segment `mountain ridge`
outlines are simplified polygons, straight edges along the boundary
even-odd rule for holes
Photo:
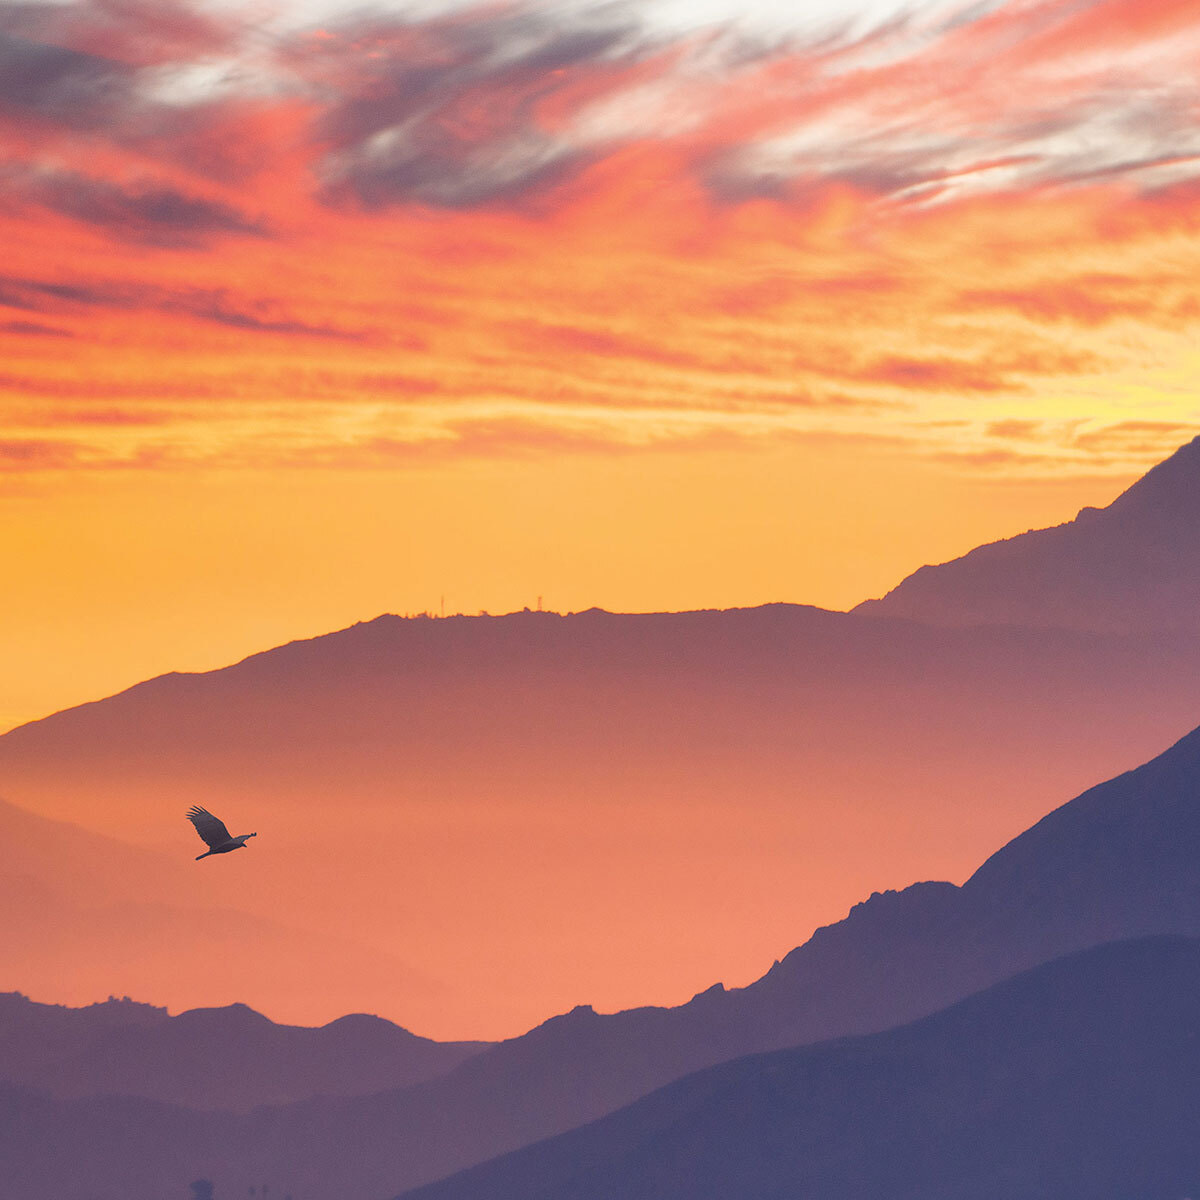
[[[867,616],[901,617],[949,627],[994,624],[1118,633],[1153,630],[1200,630],[1200,541],[1195,532],[1200,525],[1200,440],[1197,436],[1152,468],[1105,508],[1084,507],[1072,521],[982,545],[951,561],[922,566],[878,599],[865,600],[850,611]]]
[[[887,1031],[738,1059],[683,1078],[589,1125],[402,1195],[402,1200],[722,1200],[776,1200],[784,1195],[801,1200],[998,1200],[1049,1195],[1065,1200],[1175,1200],[1200,1184],[1200,1140],[1195,1136],[1200,1097],[1200,940],[1155,938],[1104,945],[1035,967],[919,1021]]]
[[[468,1059],[444,1075],[406,1088],[333,1101],[312,1100],[261,1110],[242,1119],[167,1108],[136,1110],[157,1127],[163,1153],[155,1176],[148,1163],[122,1176],[120,1164],[92,1157],[89,1178],[121,1200],[153,1200],[188,1170],[213,1178],[222,1191],[265,1179],[314,1200],[394,1193],[585,1124],[702,1068],[789,1046],[876,1033],[936,1012],[1032,966],[1116,939],[1153,934],[1200,934],[1200,733],[1198,728],[1154,759],[1072,799],[989,857],[964,885],[930,882],[874,894],[835,925],[821,929],[746,989],[709,987],[678,1008],[642,1008],[604,1016],[584,1004]],[[45,1164],[45,1190],[26,1188],[19,1200],[84,1200],[32,1142],[28,1153]],[[94,1129],[95,1108],[56,1109],[48,1100],[41,1106],[47,1138],[60,1118]],[[1124,854],[1124,871],[1112,871],[1113,849]]]
[[[62,1100],[118,1095],[205,1109],[246,1112],[261,1105],[290,1103],[319,1095],[348,1096],[415,1084],[449,1071],[485,1047],[486,1043],[437,1043],[368,1014],[349,1014],[315,1028],[279,1024],[243,1004],[187,1010],[171,1017],[165,1008],[115,999],[82,1007],[42,1004],[17,993],[0,993],[0,1079]]]
[[[678,615],[524,614],[498,618],[380,619],[251,657],[219,672],[169,676],[0,736],[0,785],[25,808],[182,856],[190,834],[180,815],[193,803],[260,835],[245,854],[201,864],[190,883],[211,901],[335,940],[352,937],[385,964],[402,944],[407,971],[389,984],[376,966],[321,978],[329,1004],[306,1006],[264,972],[249,991],[188,994],[165,962],[173,937],[160,939],[161,972],[136,981],[135,992],[180,1007],[239,999],[287,1020],[310,1023],[364,1004],[443,1040],[510,1035],[583,999],[611,1012],[647,999],[675,1004],[722,975],[732,983],[754,979],[802,932],[830,922],[871,890],[931,878],[964,878],[988,852],[1064,796],[1153,752],[1200,712],[1200,644],[1189,635],[1097,635],[1071,631],[957,630],[782,605]],[[78,981],[102,996],[115,986],[83,959]],[[41,973],[0,980],[59,1000]],[[512,927],[527,933],[504,954],[498,948]],[[454,978],[457,996],[419,984]]]

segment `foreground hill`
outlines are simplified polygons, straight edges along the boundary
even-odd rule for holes
[[[242,1000],[278,1019],[313,1025],[364,1005],[444,1039],[511,1033],[584,1000],[609,1010],[647,999],[676,1002],[717,978],[750,981],[803,932],[836,918],[870,890],[946,875],[962,879],[985,855],[1064,796],[1149,755],[1192,724],[1200,707],[1200,639],[1179,635],[1113,637],[1012,629],[956,630],[780,605],[750,610],[626,616],[598,612],[416,620],[387,617],[262,654],[219,672],[164,677],[0,736],[0,791],[28,810],[149,845],[172,858],[194,906],[237,910],[321,944],[353,942],[370,953],[309,978],[305,987],[250,922],[229,922],[225,954],[195,955],[196,930],[181,911],[116,933],[77,890],[47,943],[72,960],[72,996],[52,991],[46,972],[0,980],[0,985],[75,1003],[125,991],[179,1008]],[[237,832],[259,831],[245,852],[194,864],[198,844],[182,813],[193,802],[212,808]],[[74,888],[50,855],[39,877],[50,890]],[[241,982],[238,993],[199,991],[210,971]],[[421,978],[455,980],[454,994],[420,986]],[[138,978],[112,981],[113,966],[134,963]]]
[[[727,991],[717,985],[676,1009],[634,1009],[607,1017],[582,1007],[471,1058],[445,1075],[405,1089],[261,1110],[239,1119],[129,1101],[105,1107],[8,1092],[8,1144],[0,1120],[0,1157],[21,1138],[24,1200],[82,1200],[90,1196],[140,1200],[167,1195],[182,1179],[208,1175],[233,1196],[259,1181],[307,1200],[350,1200],[393,1194],[601,1117],[692,1071],[751,1053],[888,1028],[927,1015],[1036,964],[1109,940],[1153,934],[1200,934],[1200,730],[1142,767],[1098,786],[1055,811],[991,857],[964,886],[932,882],[872,897],[837,924],[820,930],[751,987]],[[138,1122],[148,1122],[155,1136],[138,1150]]]
[[[865,602],[854,611],[864,614],[907,618],[948,626],[999,624],[1114,632],[1143,632],[1154,629],[1200,630],[1200,438],[1196,438],[1152,470],[1104,509],[1084,508],[1073,521],[982,546],[949,563],[922,567],[882,598]]]
[[[406,1195],[406,1200],[774,1200],[1029,1200],[1179,1200],[1200,1190],[1200,942],[1190,939],[1154,939],[1104,946],[1039,967],[922,1021],[884,1033],[742,1059],[687,1077],[596,1123]]]
[[[435,1043],[376,1017],[356,1013],[319,1028],[280,1026],[243,1005],[187,1011],[172,1018],[165,1009],[118,999],[77,1009],[35,1003],[16,993],[0,994],[0,1080],[29,1085],[60,1098],[121,1095],[168,1101],[196,1108],[247,1110],[263,1104],[280,1104],[318,1096],[358,1095],[413,1084],[445,1073],[485,1047],[478,1043]]]

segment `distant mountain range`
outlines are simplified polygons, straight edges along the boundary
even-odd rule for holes
[[[486,1047],[478,1043],[437,1043],[414,1035],[386,1020],[363,1014],[349,1015],[318,1029],[278,1025],[243,1005],[193,1010],[171,1017],[165,1009],[116,998],[84,1008],[39,1004],[17,993],[0,994],[0,1080],[28,1085],[57,1097],[136,1096],[189,1106],[239,1111],[320,1096],[359,1095],[409,1085],[443,1074]]]
[[[677,1009],[638,1009],[605,1017],[583,1007],[472,1057],[441,1077],[373,1095],[261,1109],[244,1117],[196,1112],[142,1101],[52,1100],[26,1088],[0,1088],[0,1110],[21,1115],[0,1126],[0,1162],[21,1152],[19,1200],[80,1200],[91,1196],[136,1200],[169,1194],[186,1177],[210,1176],[231,1196],[260,1180],[307,1200],[340,1200],[392,1194],[593,1120],[695,1070],[754,1052],[885,1029],[934,1011],[1036,964],[1103,942],[1143,935],[1200,933],[1200,733],[1199,729],[1158,758],[1069,802],[992,856],[964,886],[928,883],[873,897],[836,925],[819,931],[753,986],[735,991],[713,988]],[[957,1076],[939,1101],[936,1076],[920,1075],[929,1103],[954,1108],[963,1079]],[[1004,1047],[1013,1030],[981,1020],[976,1057],[990,1054],[988,1036]],[[832,1077],[837,1059],[820,1060],[842,1111],[863,1097]],[[1025,1055],[1029,1047],[1070,1042],[1047,1013],[1044,1042],[1014,1043],[1013,1054]],[[998,1125],[997,1161],[1018,1162],[1021,1148]],[[1076,1050],[1086,1041],[1097,1011],[1081,1014]],[[1164,994],[1175,984],[1150,972],[1145,985]],[[1146,1143],[1140,1126],[1128,1137],[1131,1155]],[[1083,1060],[1062,1060],[1061,1083]],[[1126,1015],[1139,1039],[1141,1014],[1132,1008]],[[1019,1073],[1011,1083],[1019,1097],[1025,1086]],[[978,1085],[991,1088],[997,1079],[984,1073]]]
[[[1150,754],[1200,715],[1200,639],[1184,614],[1200,490],[1200,444],[1192,443],[1101,513],[978,552],[971,587],[906,591],[951,598],[921,615],[885,615],[905,587],[852,615],[786,605],[715,613],[376,620],[198,676],[170,675],[0,736],[0,809],[1,986],[62,999],[129,993],[179,1006],[177,995],[237,997],[294,1020],[368,1005],[441,1033],[489,1011],[508,1023],[556,1008],[564,1014],[493,1047],[433,1044],[371,1018],[289,1030],[241,1006],[169,1018],[153,1007],[119,1002],[79,1013],[0,996],[0,1200],[161,1200],[208,1176],[221,1200],[267,1183],[274,1198],[352,1200],[395,1195],[527,1146],[529,1150],[444,1183],[443,1200],[756,1197],[1178,1200],[1196,1189],[1196,945],[1157,940],[1040,966],[1122,938],[1200,937],[1200,729],[1137,769],[1084,792],[1004,845],[964,882],[898,883],[966,870],[1065,794]],[[626,993],[654,995],[731,970],[738,978],[872,887],[884,887],[742,989],[714,985],[681,1006],[596,1013]],[[202,863],[182,811],[196,801],[259,837],[245,853]],[[1011,617],[981,616],[966,603],[991,588]],[[1047,595],[1031,617],[1011,597]],[[926,576],[951,579],[973,555]]]
[[[749,610],[630,616],[598,612],[436,620],[388,617],[265,653],[223,671],[164,677],[0,736],[0,793],[22,808],[155,848],[176,860],[169,906],[148,883],[126,901],[159,907],[155,920],[88,920],[87,907],[111,907],[104,887],[86,896],[50,852],[35,873],[38,885],[76,899],[57,936],[74,963],[67,996],[48,941],[32,938],[0,965],[0,986],[74,1004],[124,991],[177,1007],[242,1000],[279,1019],[315,1024],[364,1004],[436,1037],[497,1036],[585,1000],[605,1009],[678,998],[716,978],[752,980],[801,932],[831,920],[870,890],[948,874],[958,877],[1060,798],[1149,755],[1194,724],[1200,709],[1200,641],[1190,635],[1107,636],[1012,629],[952,630],[781,605]],[[182,814],[194,802],[258,837],[243,853],[193,864],[199,845]],[[303,984],[304,940],[340,947],[339,966]],[[197,925],[182,908],[239,910],[251,920]],[[197,968],[196,941],[216,932],[235,943]],[[42,927],[49,921],[0,888],[0,907]],[[295,934],[285,970],[247,968],[274,961],[286,928]]]
[[[921,567],[881,599],[867,601],[854,610],[860,614],[898,617],[947,626],[995,624],[1125,633],[1164,630],[1200,631],[1200,440],[1196,438],[1155,468],[1104,509],[1084,508],[1073,521],[985,545],[947,564]]]
[[[1200,1192],[1200,940],[1150,939],[1107,945],[1036,968],[924,1020],[888,1032],[744,1058],[687,1077],[595,1123],[405,1195],[404,1200],[850,1200],[1177,1200]]]

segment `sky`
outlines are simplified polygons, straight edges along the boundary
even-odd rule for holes
[[[386,611],[673,610],[789,600],[842,608],[884,591],[916,567],[1105,502],[1196,431],[1200,256],[1200,19],[1191,0],[1017,0],[976,3],[812,3],[791,23],[766,3],[182,4],[167,0],[0,3],[0,556],[0,729],[100,696],[169,669],[205,669]]]

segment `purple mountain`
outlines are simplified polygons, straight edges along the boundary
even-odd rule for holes
[[[952,562],[920,568],[881,599],[866,601],[853,610],[859,614],[901,617],[943,626],[1018,625],[1121,633],[1200,629],[1200,438],[1196,438],[1158,465],[1104,509],[1084,508],[1073,521],[985,545]]]
[[[777,1200],[1005,1200],[1051,1196],[1058,1200],[1179,1200],[1200,1188],[1200,940],[1147,939],[1108,945],[1043,965],[921,1021],[883,1033],[743,1058],[687,1077],[597,1122],[405,1195],[404,1200]]]
[[[20,1200],[148,1199],[177,1191],[192,1178],[208,1177],[233,1196],[262,1181],[307,1200],[352,1200],[396,1193],[594,1120],[692,1072],[748,1054],[887,1029],[934,1012],[1032,966],[1112,940],[1163,934],[1200,935],[1200,729],[1151,762],[1089,791],[1058,809],[992,856],[962,887],[937,882],[874,896],[837,924],[821,930],[751,987],[727,991],[718,985],[677,1009],[636,1009],[605,1017],[583,1007],[474,1056],[439,1079],[374,1095],[312,1101],[235,1116],[134,1101],[57,1100],[24,1088],[0,1089],[0,1161],[19,1161]],[[1012,1043],[1024,1063],[1061,1041],[1050,988],[1028,1011],[1044,1011],[1044,1037],[1031,1025],[1029,1043]],[[818,1059],[837,1096],[835,1111],[849,1114],[865,1093],[836,1084],[836,1059]],[[971,1111],[960,1077],[944,1095],[920,1092],[945,1111]],[[996,1144],[1003,1163],[1017,1162],[1029,1142]],[[1081,1011],[1080,1039],[1109,1027]],[[1017,1072],[1013,1095],[1028,1099],[1030,1082]],[[982,1074],[982,1095],[994,1092],[1002,1077]],[[1150,989],[1172,996],[1162,976],[1149,974]],[[1143,1011],[1132,1001],[1126,1015],[1135,1031]],[[950,1042],[949,1059],[968,1054],[966,1042]],[[974,1191],[918,1191],[911,1195],[976,1195]],[[1066,1059],[1059,1077],[1069,1076],[1084,1060]],[[1126,1119],[1124,1108],[1113,1110],[1113,1131]],[[990,1044],[983,1037],[969,1042],[984,1056]],[[686,1144],[702,1150],[708,1132]],[[1029,1125],[1045,1125],[1035,1107]],[[1002,1023],[991,1029],[1004,1047]],[[1135,1062],[1143,1043],[1130,1041]],[[916,1078],[931,1081],[918,1062]]]
[[[0,994],[0,1080],[33,1086],[56,1097],[137,1096],[203,1108],[242,1110],[316,1097],[358,1095],[414,1084],[447,1072],[486,1046],[479,1043],[436,1043],[377,1017],[357,1013],[317,1028],[278,1025],[243,1005],[187,1011],[171,1018],[163,1008],[116,999],[82,1008],[38,1004],[17,993]]]
[[[1,966],[0,987],[74,1003],[118,992],[181,1008],[241,1001],[273,1016],[310,1024],[365,1005],[421,1032],[452,1040],[488,1026],[515,1031],[583,999],[609,1011],[649,997],[681,998],[723,972],[739,982],[755,978],[798,935],[830,921],[871,890],[948,874],[961,879],[990,851],[1062,798],[1150,754],[1194,724],[1200,708],[1200,640],[1186,633],[1113,636],[1011,628],[956,629],[777,605],[729,612],[623,615],[598,612],[416,620],[387,617],[257,655],[221,671],[163,677],[0,736],[0,789],[16,806],[160,848],[156,869],[111,870],[104,891],[90,896],[66,861],[46,852],[31,873],[49,899],[32,907],[24,883],[10,895],[0,877],[0,911],[38,927]],[[262,834],[244,854],[198,863],[183,813],[195,802]],[[193,922],[188,908],[234,908],[268,924]],[[99,849],[72,858],[88,874],[119,860]],[[125,908],[88,917],[111,885],[124,891]],[[340,968],[310,972],[307,938],[329,963],[337,942]],[[70,959],[77,993],[56,994],[57,963]],[[247,970],[246,963],[280,961],[287,969]]]

